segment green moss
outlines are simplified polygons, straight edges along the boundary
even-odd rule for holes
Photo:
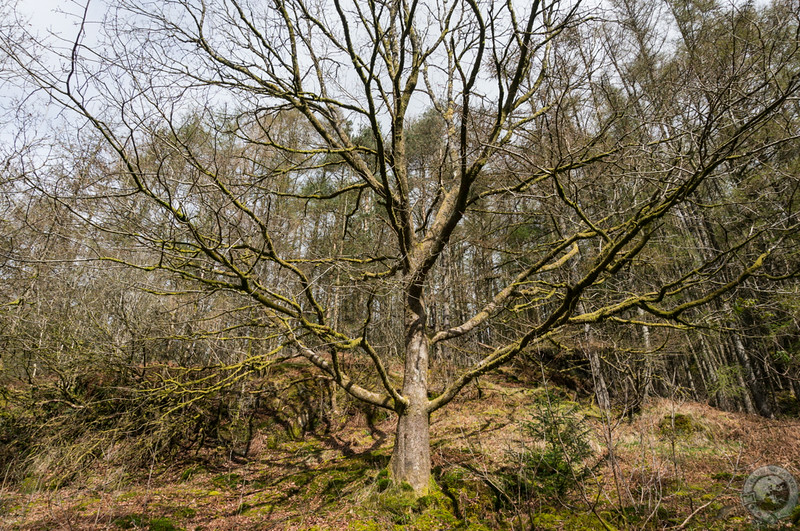
[[[142,528],[147,525],[147,519],[143,516],[139,514],[130,514],[122,517],[118,518],[113,521],[113,525],[121,529],[131,529]]]
[[[302,487],[312,483],[315,478],[315,474],[310,471],[308,472],[304,472],[297,474],[293,477],[294,484],[298,487]]]
[[[242,475],[235,473],[230,473],[228,474],[224,474],[214,477],[211,481],[214,486],[221,488],[236,489],[243,481]]]
[[[148,530],[153,531],[183,531],[183,528],[178,527],[168,518],[157,518],[150,521]]]
[[[744,474],[734,474],[730,472],[720,472],[716,473],[713,473],[710,477],[715,480],[720,481],[725,481],[725,482],[733,480],[736,481],[744,481],[748,475]]]
[[[557,515],[542,512],[533,517],[533,524],[532,528],[537,529],[543,529],[547,530],[552,529],[558,529],[561,527],[562,519]]]
[[[194,508],[185,507],[176,511],[173,515],[175,518],[184,519],[190,519],[196,517],[197,512]]]
[[[520,526],[525,529],[581,531],[592,529],[618,531],[615,522],[621,518],[620,511],[615,514],[607,511],[600,512],[598,516],[584,512],[547,512],[555,509],[545,507],[530,520],[525,517],[521,518],[513,528]],[[621,529],[635,529],[639,527],[622,522]]]
[[[437,484],[432,481],[427,495],[418,498],[408,484],[397,485],[391,482],[386,472],[379,472],[376,477],[375,485],[383,490],[373,490],[367,502],[361,509],[367,511],[359,515],[359,518],[350,524],[350,529],[387,529],[387,523],[380,525],[380,516],[385,517],[400,528],[409,530],[452,529],[460,522],[454,514],[451,500],[439,489]],[[377,518],[367,518],[369,511],[375,511]]]
[[[454,468],[443,473],[440,479],[441,488],[446,494],[458,503],[458,511],[465,521],[479,521],[492,520],[498,516],[494,509],[496,502],[495,495],[484,482],[473,477],[461,468]]]
[[[248,503],[244,502],[246,503],[241,503],[235,512],[235,514],[243,514],[252,509],[252,506]]]
[[[387,466],[390,460],[390,454],[382,450],[376,450],[362,453],[357,456],[357,459],[361,461],[368,466],[378,468],[383,468]]]
[[[276,506],[266,503],[254,504],[243,503],[239,507],[235,513],[247,516],[268,515],[275,511]]]
[[[424,496],[417,498],[410,510],[405,513],[408,528],[420,531],[454,529],[464,524],[455,513],[453,502],[439,487],[435,482],[431,481],[428,493]]]
[[[677,414],[665,416],[659,423],[659,432],[664,436],[686,436],[704,429],[691,415],[678,413]]]
[[[794,509],[789,518],[790,521],[796,526],[800,526],[800,504],[798,504]]]
[[[188,468],[183,471],[180,476],[180,481],[185,482],[189,480],[196,475],[207,472],[207,470],[204,466],[200,465],[196,465]]]
[[[285,440],[279,433],[271,433],[267,435],[265,443],[266,448],[270,450],[277,450]]]
[[[19,486],[19,491],[24,494],[31,494],[37,492],[41,487],[41,483],[39,479],[32,476],[26,476],[21,482]]]
[[[82,512],[86,511],[89,507],[91,505],[99,503],[102,499],[94,497],[96,498],[90,498],[82,500],[73,508],[77,511]]]
[[[417,517],[413,519],[412,524],[413,529],[420,531],[428,531],[448,529],[453,529],[458,526],[459,520],[447,509],[439,507],[434,507],[425,511]]]
[[[384,531],[384,526],[377,522],[373,520],[357,520],[349,522],[347,529],[350,531]]]
[[[387,489],[392,485],[392,483],[391,479],[387,478],[381,478],[376,481],[376,487],[378,491],[379,492],[383,492]]]
[[[629,526],[641,522],[643,514],[647,514],[649,510],[647,507],[642,507],[634,505],[608,511],[602,511],[599,513],[605,522],[612,522],[618,525]]]
[[[117,528],[124,529],[142,529],[146,528],[152,531],[183,531],[183,528],[178,527],[173,523],[171,519],[164,517],[156,518],[149,520],[144,516],[139,514],[131,514],[116,519],[113,523]]]
[[[416,502],[413,491],[409,492],[394,486],[379,494],[378,503],[379,508],[389,513],[393,518],[396,523],[404,523],[409,512]]]

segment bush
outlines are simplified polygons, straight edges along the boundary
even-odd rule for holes
[[[579,414],[576,404],[552,397],[549,393],[537,400],[537,406],[532,420],[522,424],[522,430],[527,439],[526,443],[522,450],[512,454],[516,464],[502,473],[506,492],[510,498],[522,501],[537,498],[561,498],[573,487],[586,478],[591,470],[583,464],[592,454],[589,439],[590,430],[583,416]]]

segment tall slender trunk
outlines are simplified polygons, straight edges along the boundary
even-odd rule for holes
[[[740,363],[744,370],[746,379],[744,381],[747,385],[744,390],[749,390],[757,413],[762,416],[769,418],[774,417],[765,392],[763,386],[759,380],[758,375],[754,366],[750,361],[749,356],[742,341],[741,336],[737,333],[733,333],[732,336],[734,351]]]
[[[707,376],[711,376],[711,371],[708,369],[707,356],[703,356],[702,361],[698,355],[697,350],[691,338],[692,337],[687,337],[687,345],[696,366],[702,388],[702,389],[695,389],[695,400],[700,400],[703,395],[707,397],[711,405],[716,405],[716,398],[711,396],[710,387]]]
[[[595,344],[592,327],[588,323],[584,325],[584,336],[585,343],[584,350],[588,358],[590,365],[590,369],[593,382],[596,400],[599,408],[607,413],[611,408],[611,403],[608,388],[602,370],[601,359]],[[587,308],[581,299],[579,306],[581,313],[587,313]],[[572,262],[572,269],[574,274],[578,277],[577,268],[577,262]]]
[[[610,410],[611,406],[610,397],[605,379],[603,375],[600,356],[595,348],[590,346],[588,352],[589,361],[595,389],[595,394],[598,406],[602,410],[606,411]]]
[[[644,356],[644,369],[645,373],[643,391],[642,389],[641,396],[642,402],[645,402],[652,393],[653,395],[653,383],[654,363],[653,356],[654,356],[651,345],[650,331],[648,325],[642,325],[641,330],[645,353]],[[642,308],[638,308],[638,315],[640,320],[644,321],[645,313]]]
[[[610,397],[605,379],[603,374],[600,356],[594,344],[592,330],[589,324],[584,325],[584,331],[586,339],[586,351],[590,364],[590,368],[594,386],[597,403],[600,409],[606,411],[610,410],[611,406]],[[582,311],[586,310],[581,302]]]
[[[408,401],[404,408],[399,412],[395,443],[391,463],[392,476],[397,483],[408,483],[419,496],[426,494],[429,487],[431,469],[428,402],[427,392],[428,386],[427,378],[429,358],[429,346],[426,331],[426,316],[421,296],[411,297],[409,307],[406,312],[405,339],[405,373],[402,394]]]

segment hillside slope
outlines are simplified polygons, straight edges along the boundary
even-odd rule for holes
[[[591,403],[575,402],[561,389],[527,388],[496,379],[484,383],[432,419],[432,444],[437,486],[428,497],[415,501],[399,486],[392,485],[385,472],[392,443],[393,418],[368,418],[355,412],[333,431],[292,439],[264,429],[256,434],[245,460],[212,448],[169,464],[130,475],[109,463],[71,485],[48,491],[31,480],[15,486],[5,485],[0,495],[3,529],[182,529],[193,530],[296,529],[642,529],[749,529],[751,521],[739,498],[743,484],[750,471],[767,464],[780,465],[800,478],[800,420],[774,420],[723,412],[698,403],[661,400],[650,403],[637,416],[605,419]]]

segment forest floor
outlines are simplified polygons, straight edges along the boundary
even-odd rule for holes
[[[26,530],[74,529],[229,530],[270,529],[432,530],[457,529],[755,529],[740,497],[746,477],[757,467],[778,464],[800,479],[800,420],[774,420],[720,411],[699,403],[659,400],[647,404],[639,414],[608,420],[588,401],[578,401],[561,390],[532,389],[499,377],[484,382],[432,417],[432,453],[436,483],[430,496],[416,500],[400,487],[390,485],[386,472],[392,446],[393,418],[370,422],[361,414],[352,415],[327,434],[308,434],[297,440],[277,439],[262,431],[255,436],[246,459],[232,459],[221,449],[210,449],[134,475],[111,467],[100,466],[78,484],[48,491],[31,485],[5,486],[0,491],[0,528]],[[534,438],[535,429],[557,439]],[[580,463],[562,451],[584,457]]]

